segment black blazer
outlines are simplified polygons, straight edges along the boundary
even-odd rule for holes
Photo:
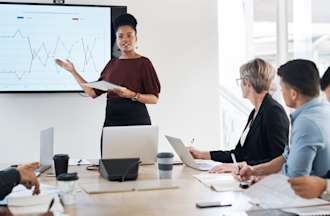
[[[231,153],[234,153],[237,161],[240,162],[245,161],[251,165],[267,162],[279,156],[283,153],[285,145],[288,143],[289,127],[289,120],[282,106],[277,102],[268,94],[266,94],[261,105],[258,113],[252,123],[244,144],[242,148],[241,144],[239,139],[235,149],[230,151],[210,151],[211,159],[217,161],[225,163],[232,163]],[[255,110],[250,113],[245,129],[253,117]]]
[[[20,176],[19,172],[15,169],[8,169],[0,171],[0,200],[3,200],[12,190],[20,181]]]

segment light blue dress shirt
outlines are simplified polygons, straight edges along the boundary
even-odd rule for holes
[[[330,104],[319,97],[311,100],[306,103],[291,114],[291,121],[292,125],[290,142],[289,146],[286,146],[283,155],[286,161],[282,168],[282,173],[290,177],[305,176],[311,175],[324,176],[330,169]]]

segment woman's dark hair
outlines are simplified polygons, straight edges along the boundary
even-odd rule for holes
[[[290,61],[279,67],[278,71],[278,75],[282,78],[282,80],[286,83],[291,87],[300,93],[306,96],[315,97],[319,95],[320,87],[320,79],[319,72],[315,63],[309,60],[298,59]]]
[[[328,68],[324,74],[323,75],[321,81],[321,88],[323,92],[330,84],[330,67],[328,67]]]
[[[117,32],[118,28],[122,26],[128,26],[132,27],[135,31],[136,32],[137,21],[135,17],[133,15],[126,13],[128,14],[123,14],[119,16],[114,20],[113,24],[115,32]]]

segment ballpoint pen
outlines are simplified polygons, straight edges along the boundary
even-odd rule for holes
[[[235,174],[240,175],[240,168],[238,164],[235,156],[234,153],[231,153],[231,155],[235,168],[236,166],[237,172],[237,173]],[[244,181],[240,181],[239,187],[241,187],[243,189],[247,189],[249,187],[249,183]]]
[[[234,154],[235,153],[231,153],[231,157],[233,161],[235,168],[236,166],[237,172],[236,174],[239,175],[240,169],[240,168],[236,160],[236,158]]]
[[[191,147],[194,143],[195,141],[195,138],[192,138],[190,142]]]
[[[55,199],[54,197],[53,197],[49,205],[47,212],[51,212],[50,211],[54,203]]]

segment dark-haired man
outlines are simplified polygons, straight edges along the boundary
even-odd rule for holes
[[[324,91],[327,98],[330,103],[330,67],[328,67],[328,68],[324,74],[321,79],[321,87],[322,91]]]
[[[32,163],[26,165],[18,166],[17,169],[13,168],[10,168],[5,170],[1,170],[0,173],[0,200],[3,200],[12,190],[16,185],[21,184],[30,189],[33,187],[33,194],[38,194],[40,193],[39,182],[36,176],[33,171],[39,167],[39,163]]]
[[[276,158],[269,162],[255,166],[244,165],[240,171],[239,177],[246,180],[253,176],[261,176],[276,173],[282,170],[282,173],[290,177],[306,176],[311,175],[320,176],[324,176],[330,168],[330,105],[319,97],[320,90],[320,80],[318,70],[316,66],[312,61],[299,59],[287,62],[278,69],[278,74],[281,78],[281,84],[282,92],[286,105],[297,110],[290,114],[292,126],[290,143],[286,147],[283,155]]]

